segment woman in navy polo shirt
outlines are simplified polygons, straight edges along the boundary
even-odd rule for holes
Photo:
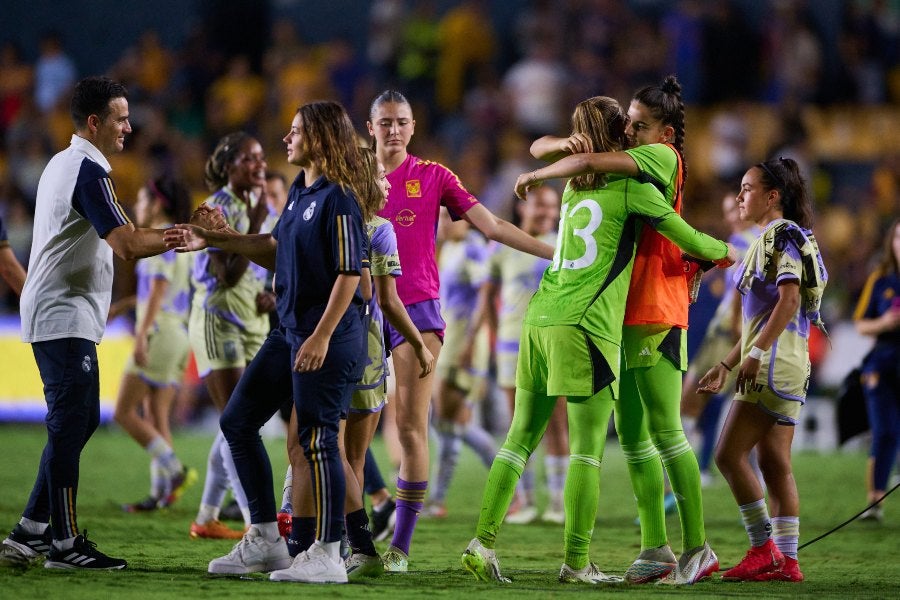
[[[361,214],[354,191],[357,179],[364,173],[352,123],[342,106],[333,102],[314,102],[300,107],[284,140],[290,163],[304,168],[290,189],[287,205],[272,234],[242,235],[211,232],[192,227],[178,227],[166,239],[183,250],[196,250],[208,245],[243,254],[260,265],[275,270],[275,289],[280,326],[273,330],[241,378],[221,418],[221,428],[230,446],[251,510],[251,528],[229,554],[209,562],[209,573],[232,574],[272,571],[272,580],[341,583],[348,581],[339,550],[344,514],[345,483],[338,446],[339,424],[358,378],[364,333],[362,319],[364,303],[358,289],[366,242]],[[258,430],[276,411],[287,395],[292,393],[298,417],[299,437],[310,467],[317,518],[316,542],[292,561],[278,532],[271,466]]]

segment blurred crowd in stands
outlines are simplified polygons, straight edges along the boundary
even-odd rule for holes
[[[298,105],[314,99],[338,99],[352,113],[363,141],[369,101],[388,86],[401,90],[412,102],[418,120],[411,150],[443,161],[494,212],[510,218],[515,176],[536,166],[527,149],[537,135],[567,133],[566,119],[576,101],[598,94],[613,96],[626,105],[636,88],[675,72],[682,83],[687,105],[687,218],[701,228],[724,235],[718,208],[724,190],[735,190],[746,167],[769,156],[789,156],[801,161],[817,202],[817,233],[832,277],[826,297],[826,317],[832,321],[848,319],[885,229],[900,209],[900,124],[900,1],[845,0],[840,15],[822,19],[815,0],[760,0],[761,7],[749,14],[744,1],[532,0],[511,22],[493,22],[483,2],[472,0],[449,3],[403,0],[373,0],[368,3],[369,32],[365,41],[339,37],[315,46],[304,40],[301,23],[273,18],[265,44],[248,44],[249,53],[216,44],[216,32],[198,28],[177,47],[165,47],[156,31],[146,31],[105,73],[128,85],[133,132],[123,153],[111,159],[119,196],[127,207],[147,179],[169,172],[190,184],[198,202],[204,198],[203,165],[216,140],[229,131],[247,130],[265,144],[270,167],[292,177],[281,140]],[[87,74],[66,51],[80,41],[77,33],[46,30],[36,60],[27,60],[18,45],[0,39],[0,211],[17,257],[27,264],[36,184],[47,160],[68,144],[73,129],[67,109],[72,84]],[[15,298],[0,287],[0,312],[15,313]],[[116,293],[127,293],[130,267],[125,267]]]

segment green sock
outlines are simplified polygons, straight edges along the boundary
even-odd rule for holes
[[[664,357],[654,367],[633,369],[634,374],[647,415],[650,434],[662,460],[678,504],[684,551],[700,546],[706,541],[699,466],[682,429],[680,410],[682,372]]]
[[[642,550],[661,546],[668,543],[665,519],[663,469],[657,451],[651,440],[644,411],[641,394],[638,390],[635,374],[638,368],[621,372],[620,385],[620,395],[615,404],[615,422],[619,441],[624,453],[632,488],[636,499],[640,525]]]
[[[565,564],[576,570],[584,568],[589,563],[589,548],[598,508],[599,496],[599,473],[605,445],[607,429],[614,402],[611,390],[608,386],[590,398],[567,398],[567,412],[569,427],[570,457],[564,492],[564,501],[566,517],[564,532]]]
[[[675,432],[660,433],[656,438],[659,452],[677,502],[683,542],[683,551],[687,551],[703,544],[706,540],[703,505],[699,467],[694,453],[690,447],[683,432],[679,430]]]
[[[564,534],[565,555],[564,560],[567,565],[576,570],[584,568],[589,562],[589,548],[599,500],[599,483],[600,461],[593,457],[572,454],[570,460],[564,491],[564,500],[566,516]]]
[[[636,499],[641,528],[641,549],[657,548],[667,543],[667,535],[665,523],[663,467],[657,450],[649,439],[632,446],[624,444],[621,445],[625,458],[634,494]]]
[[[516,486],[522,473],[528,454],[522,455],[521,450],[517,451],[507,440],[498,452],[491,466],[485,488],[476,532],[476,536],[485,548],[494,548],[496,537],[516,490]]]
[[[557,399],[532,393],[517,388],[513,417],[506,440],[492,463],[482,500],[476,536],[486,548],[494,548],[496,537],[514,495],[516,487],[531,454],[543,435]]]

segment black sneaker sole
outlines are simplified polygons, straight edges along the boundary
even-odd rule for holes
[[[93,570],[121,570],[126,568],[127,564],[99,567],[83,566],[70,563],[47,560],[44,564],[44,568],[51,569],[68,569],[72,570],[76,569]]]

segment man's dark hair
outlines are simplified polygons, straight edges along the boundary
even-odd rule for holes
[[[127,98],[127,91],[124,85],[105,77],[89,77],[81,80],[76,85],[71,102],[71,115],[76,127],[80,128],[84,126],[89,116],[93,114],[98,116],[102,121],[110,112],[109,102],[115,98]]]

